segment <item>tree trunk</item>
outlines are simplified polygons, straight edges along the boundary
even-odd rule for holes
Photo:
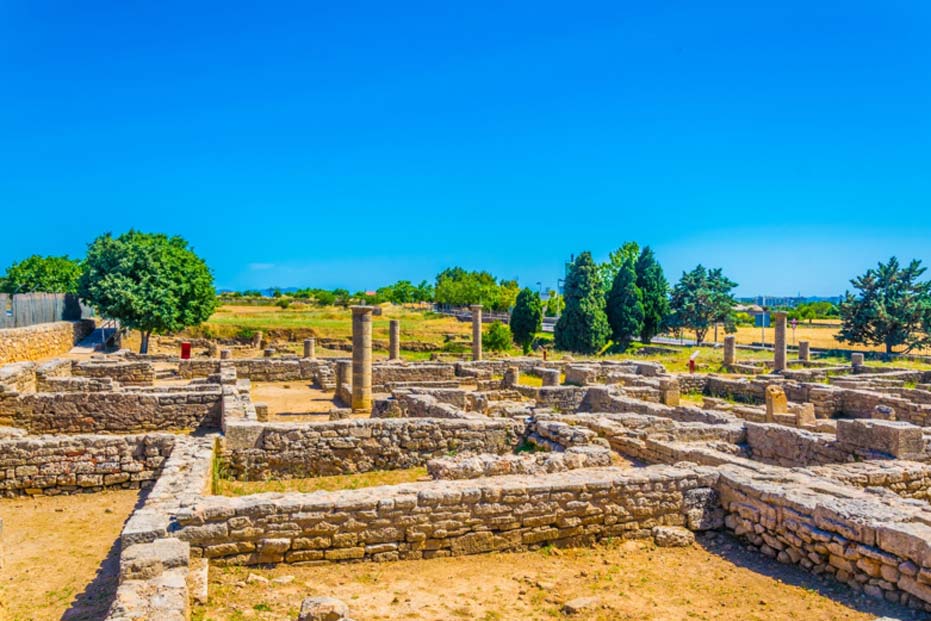
[[[141,335],[140,350],[140,354],[148,354],[149,339],[152,331],[140,331]]]

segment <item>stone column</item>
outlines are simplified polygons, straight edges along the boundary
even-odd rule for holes
[[[544,369],[540,372],[542,379],[542,385],[547,387],[550,386],[556,386],[560,385],[561,373],[559,369]]]
[[[678,380],[674,378],[661,378],[659,381],[660,397],[660,403],[669,406],[675,407],[679,406],[680,398],[680,389]]]
[[[268,348],[264,350],[264,356],[265,358],[269,358],[273,357],[276,351],[274,348]]]
[[[736,362],[736,339],[735,335],[726,335],[724,338],[724,365],[729,367],[734,365]]]
[[[374,307],[361,305],[351,306],[352,312],[352,400],[351,407],[354,412],[366,412],[371,410],[372,400],[372,318]]]
[[[303,345],[304,349],[303,354],[304,359],[315,359],[315,338],[312,337],[304,340]]]
[[[799,341],[798,348],[798,354],[799,360],[804,361],[810,361],[810,342],[806,340],[801,340],[803,341]]]
[[[787,369],[787,314],[784,312],[773,312],[772,317],[774,321],[774,371],[779,372]]]
[[[391,320],[389,323],[389,360],[400,360],[400,324],[399,320]]]
[[[512,388],[519,384],[520,370],[518,366],[508,366],[505,371],[502,384],[504,388]]]
[[[336,366],[336,390],[335,394],[336,398],[347,404],[351,399],[346,399],[345,397],[351,383],[351,362],[347,360],[338,360]]]
[[[471,305],[472,321],[472,357],[473,361],[478,361],[482,360],[482,305]]]
[[[253,337],[252,343],[252,347],[256,349],[260,349],[262,347],[262,343],[264,336],[262,331],[256,331]]]
[[[226,360],[231,359],[231,355],[232,353],[230,349],[223,349],[221,350],[220,351],[220,359],[222,360]]]
[[[851,353],[851,362],[852,366],[856,367],[860,367],[864,365],[865,357],[863,353]]]

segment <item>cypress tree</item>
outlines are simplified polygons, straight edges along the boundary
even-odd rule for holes
[[[514,341],[521,346],[525,355],[529,353],[530,349],[537,332],[541,329],[543,312],[542,303],[538,294],[529,288],[524,288],[517,296],[514,308],[511,313],[510,320],[510,326]]]
[[[641,292],[636,283],[635,261],[631,258],[627,258],[623,263],[615,276],[608,295],[606,313],[612,333],[612,339],[621,351],[626,351],[632,341],[640,335],[643,327],[644,311]]]
[[[567,275],[564,288],[565,308],[555,327],[555,344],[558,349],[587,354],[598,353],[606,344],[610,331],[605,311],[605,300],[597,265],[593,261],[591,253],[586,251],[580,254],[571,266]]]
[[[669,286],[662,269],[650,247],[646,246],[642,251],[637,261],[636,268],[637,279],[636,284],[642,293],[643,315],[642,328],[640,333],[641,341],[645,344],[649,344],[653,338],[663,330],[670,312],[669,293]]]

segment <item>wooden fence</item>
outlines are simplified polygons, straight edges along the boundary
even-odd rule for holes
[[[93,316],[93,309],[82,304],[77,296],[73,294],[28,293],[14,295],[0,294],[0,328],[15,328],[67,320],[77,320]]]

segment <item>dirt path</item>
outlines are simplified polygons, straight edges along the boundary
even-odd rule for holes
[[[115,592],[118,575],[118,538],[125,521],[131,513],[138,499],[138,490],[34,498],[0,499],[0,517],[4,521],[3,536],[4,563],[0,573],[0,617],[3,621],[95,621],[103,618]]]
[[[905,620],[923,618],[897,607],[863,597],[846,587],[779,564],[742,549],[733,539],[722,537],[709,538],[689,549],[659,549],[642,542],[628,542],[589,549],[544,551],[388,563],[336,564],[314,567],[280,566],[271,570],[211,567],[209,607],[195,611],[194,620],[229,621],[246,618],[264,621],[292,621],[303,597],[329,595],[345,600],[357,621],[408,619],[423,620],[472,619],[486,621],[527,621],[560,618],[612,621],[679,621],[684,619],[734,621],[802,620],[807,621],[867,621],[886,614]],[[565,602],[584,597],[598,598],[589,610],[567,617],[560,611]],[[247,580],[251,573],[261,578]]]

